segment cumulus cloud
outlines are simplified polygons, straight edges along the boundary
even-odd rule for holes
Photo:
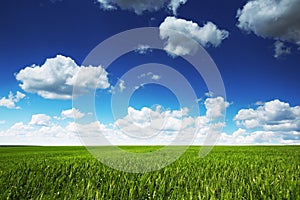
[[[279,41],[275,41],[274,46],[274,57],[277,58],[283,55],[290,54],[291,52],[291,48],[287,47],[286,46],[283,42]]]
[[[224,116],[224,112],[226,109],[230,104],[224,100],[225,99],[221,97],[217,97],[215,98],[207,98],[204,103],[205,106],[207,111],[206,112],[206,116],[210,117],[211,118],[216,119]]]
[[[300,144],[300,107],[296,106],[292,107],[287,103],[276,99],[271,101],[264,103],[255,109],[251,108],[247,109],[241,109],[234,118],[239,129],[232,134],[223,133],[219,142],[221,143],[236,144]]]
[[[47,115],[43,114],[35,114],[34,116],[33,114],[31,120],[29,124],[30,125],[45,126],[49,126],[51,121],[51,117]]]
[[[32,93],[36,93],[44,98],[49,99],[71,99],[74,85],[78,90],[82,94],[86,92],[90,89],[107,89],[110,85],[108,81],[107,73],[103,67],[99,66],[78,66],[70,57],[66,57],[58,54],[55,58],[50,58],[46,60],[44,64],[40,66],[34,65],[25,68],[16,73],[16,79],[21,82],[20,86],[24,91]]]
[[[79,119],[85,116],[85,114],[81,112],[77,109],[75,108],[71,108],[73,109],[63,110],[61,113],[62,117],[65,118]]]
[[[175,15],[177,14],[177,10],[179,7],[187,2],[187,0],[129,0],[131,1],[125,0],[97,0],[100,4],[103,9],[106,10],[114,10],[120,8],[120,9],[133,11],[137,14],[140,15],[144,13],[145,12],[154,12],[159,10],[167,6],[173,13]]]
[[[171,0],[168,6],[171,11],[172,9],[173,14],[176,15],[177,15],[177,10],[179,7],[187,2],[187,0]]]
[[[1,106],[12,109],[14,108],[15,109],[20,109],[20,107],[16,106],[16,102],[17,103],[26,96],[26,95],[18,91],[17,92],[15,95],[10,91],[8,97],[6,98],[7,97],[2,97],[0,100],[0,106]]]
[[[190,117],[188,108],[183,108],[180,110],[162,110],[162,106],[158,106],[154,109],[152,109],[145,107],[140,110],[137,110],[131,107],[128,108],[128,113],[125,117],[120,119],[115,122],[116,127],[121,131],[134,138],[142,138],[153,144],[157,142],[161,144],[171,142],[179,135],[183,143],[187,141],[191,136],[195,135],[196,137],[194,142],[198,144],[203,143],[206,135],[211,133],[220,134],[220,129],[226,124],[219,118],[224,116],[224,112],[229,104],[221,97],[214,98],[207,98],[204,105],[207,111],[205,116]]]
[[[111,124],[103,124],[99,122],[86,122],[84,125],[74,121],[63,126],[52,122],[52,117],[44,114],[36,114],[32,116],[31,121],[27,124],[21,122],[17,123],[5,131],[0,131],[0,137],[13,138],[19,137],[20,141],[27,141],[31,140],[29,144],[45,144],[48,140],[58,142],[57,145],[62,144],[73,144],[74,141],[79,141],[78,132],[84,141],[91,145],[102,144],[100,135],[104,135],[109,140],[111,144],[149,144],[164,145],[171,144],[174,140],[176,144],[188,144],[195,141],[195,144],[202,144],[207,134],[211,132],[217,132],[224,126],[224,122],[217,122],[209,116],[190,116],[188,107],[177,110],[163,110],[160,105],[153,109],[145,107],[139,110],[129,107],[127,115]],[[70,117],[74,110],[70,109],[62,112],[62,116]],[[213,102],[216,104],[223,101],[210,99],[206,102]],[[214,112],[218,113],[222,113],[224,106],[220,106],[215,109],[222,109]],[[207,106],[207,110],[212,109]],[[217,114],[212,116],[218,117]]]
[[[239,145],[274,145],[274,144],[279,145],[277,144],[284,145],[291,145],[295,144],[299,145],[300,143],[300,136],[299,132],[278,132],[261,130],[255,131],[251,131],[244,129],[240,128],[232,134],[230,134],[222,133],[218,141],[218,144]]]
[[[63,145],[81,145],[78,133],[87,145],[101,145],[101,135],[104,135],[110,143],[116,145],[133,144],[146,144],[167,145],[176,140],[176,144],[189,144],[191,137],[193,144],[203,144],[208,133],[215,137],[219,137],[218,144],[232,144],[236,145],[263,144],[300,144],[300,106],[291,106],[287,103],[277,100],[266,102],[254,109],[241,109],[234,118],[239,128],[231,134],[221,132],[222,128],[226,125],[224,121],[220,120],[216,120],[225,114],[225,110],[230,104],[220,97],[214,98],[207,98],[204,103],[206,111],[205,115],[192,117],[188,108],[183,108],[179,110],[163,110],[160,105],[153,109],[145,107],[139,110],[129,107],[127,115],[111,124],[103,124],[98,121],[81,124],[77,122],[72,122],[62,126],[51,121],[52,117],[44,114],[36,114],[32,116],[29,123],[20,122],[16,123],[6,131],[0,131],[1,142],[8,141],[15,141],[19,144],[42,144]],[[66,117],[71,115],[72,109],[64,111]],[[103,145],[108,144],[104,142]]]
[[[140,110],[137,110],[131,107],[128,108],[128,115],[123,118],[116,121],[115,123],[118,128],[126,134],[126,133],[131,136],[136,137],[147,138],[152,136],[161,132],[165,133],[176,132],[180,131],[181,127],[187,125],[182,123],[187,121],[181,119],[187,117],[188,109],[186,108],[179,110],[169,111],[171,110],[163,111],[161,106],[157,106],[155,110],[145,107]]]
[[[26,124],[22,122],[17,122],[11,127],[7,130],[3,131],[0,130],[0,135],[1,139],[0,144],[21,145],[56,145],[54,146],[61,145],[81,145],[80,139],[75,132],[70,131],[65,127],[52,123],[45,125]]]
[[[238,10],[237,14],[238,22],[237,26],[242,30],[248,32],[252,32],[258,36],[265,38],[273,38],[280,41],[293,43],[300,46],[300,11],[300,0],[283,0],[279,1],[267,0],[253,0],[245,4],[243,8]],[[274,54],[280,56],[280,55],[281,54]],[[276,46],[275,49],[276,52]]]
[[[257,128],[262,128],[269,131],[300,131],[300,106],[291,107],[288,103],[282,102],[277,99],[265,103],[264,105],[260,106],[256,109],[243,109],[238,112],[234,119],[239,126],[243,126],[250,129]]]
[[[277,136],[272,132],[265,131],[261,131],[247,132],[247,130],[239,128],[239,129],[231,134],[222,133],[218,141],[218,144],[238,145],[246,145],[265,144],[285,144],[283,140],[279,137]]]
[[[122,92],[126,89],[125,82],[125,81],[120,79],[116,85],[117,86],[111,86],[109,90],[109,91],[111,94],[115,94],[117,91]]]
[[[225,39],[229,36],[229,32],[225,30],[218,29],[218,28],[213,22],[208,22],[201,27],[195,22],[168,16],[170,17],[165,18],[164,22],[161,23],[159,27],[161,39],[167,40],[166,46],[164,48],[168,53],[175,55],[183,55],[194,54],[198,49],[198,43],[205,47],[211,46],[218,47],[222,42]]]
[[[216,121],[220,116],[224,115],[225,108],[230,104],[220,97],[214,98],[207,98],[204,103],[206,111],[205,115],[191,117],[189,109],[185,108],[178,110],[163,110],[160,105],[153,109],[145,107],[141,109],[135,109],[129,106],[127,115],[111,124],[103,124],[98,121],[84,123],[72,122],[62,125],[52,122],[52,117],[44,114],[36,114],[32,116],[29,123],[20,122],[16,123],[7,130],[0,130],[1,144],[23,144],[46,145],[81,145],[80,138],[85,142],[85,145],[105,145],[109,144],[120,145],[148,144],[165,145],[171,144],[173,140],[178,144],[188,144],[190,138],[194,144],[204,144],[207,135],[219,138],[218,144],[248,145],[255,144],[300,144],[300,106],[291,106],[287,103],[277,100],[262,103],[255,109],[241,109],[234,118],[239,128],[231,134],[221,132],[223,127],[227,124],[222,120]],[[110,143],[106,143],[100,139],[102,134]],[[64,113],[70,117],[71,109]]]

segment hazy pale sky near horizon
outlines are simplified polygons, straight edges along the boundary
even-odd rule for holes
[[[87,132],[93,135],[102,134],[113,144],[169,144],[178,135],[195,135],[194,144],[202,144],[208,133],[212,132],[219,136],[217,144],[300,144],[300,12],[300,0],[288,0],[274,1],[270,0],[234,1],[158,0],[134,0],[129,2],[121,0],[39,0],[17,1],[3,0],[0,7],[0,145],[16,144],[31,145],[77,145],[81,144],[78,132]],[[128,30],[143,27],[156,27],[164,45],[163,49],[151,49],[148,44],[138,44],[135,50],[121,56],[109,66],[105,66],[105,62],[94,65],[84,64],[86,57],[98,44],[115,35]],[[195,70],[192,65],[181,57],[192,56],[197,49],[197,45],[202,45],[217,66],[226,90],[226,96],[219,96],[210,91],[202,77]],[[183,76],[195,93],[195,98],[182,91],[184,104],[171,89],[158,83],[174,78],[173,88],[185,88],[184,83],[164,69],[162,65],[170,67]],[[83,107],[76,107],[72,99],[74,86],[82,96],[87,91],[95,89],[95,114]],[[160,63],[162,68],[154,64],[133,77],[141,84],[131,85],[129,80],[123,80],[124,76],[136,67],[148,63]],[[129,91],[133,92],[124,110],[111,107],[111,97],[125,94]],[[126,42],[114,45],[106,51],[112,54],[119,48],[124,46]],[[193,40],[193,42],[184,39],[182,35]],[[82,76],[78,82],[78,71]]]

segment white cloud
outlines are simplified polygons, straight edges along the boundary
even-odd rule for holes
[[[175,15],[177,14],[177,10],[179,7],[187,2],[187,0],[129,0],[131,1],[125,0],[97,0],[101,5],[102,8],[106,10],[114,10],[118,8],[120,8],[124,10],[128,10],[133,11],[137,14],[140,15],[144,13],[145,12],[154,12],[159,10],[167,6],[173,13]]]
[[[78,136],[74,132],[70,131],[65,127],[60,126],[56,124],[50,123],[46,126],[41,125],[37,126],[33,124],[25,124],[21,122],[16,123],[6,131],[0,131],[0,139],[1,137],[0,143],[1,145],[5,144],[14,145],[55,145],[53,146],[62,145],[82,145]]]
[[[274,38],[275,40],[279,40],[293,43],[300,46],[300,11],[300,0],[283,0],[279,1],[269,0],[252,0],[245,4],[243,8],[238,10],[237,14],[238,22],[238,27],[243,30],[248,32],[252,32],[261,37],[266,38]]]
[[[74,108],[71,109],[65,110],[64,109],[61,113],[62,117],[65,118],[79,119],[85,116],[85,114],[80,112],[78,109]]]
[[[240,128],[232,134],[223,133],[219,142],[219,143],[238,144],[300,144],[300,106],[291,107],[288,103],[282,102],[276,99],[265,103],[259,106],[255,109],[241,109],[234,118],[238,127],[244,127]]]
[[[283,145],[300,144],[300,133],[295,131],[291,132],[283,132],[267,131],[263,130],[255,131],[251,132],[240,128],[232,134],[230,134],[222,133],[218,141],[218,144],[239,145],[279,145],[277,144]]]
[[[123,80],[119,80],[119,82],[118,87],[121,92],[123,92],[126,87],[125,86],[125,81]]]
[[[5,120],[0,120],[0,125],[3,124],[7,123],[6,122]]]
[[[171,0],[168,6],[171,11],[172,9],[173,14],[176,15],[177,15],[177,10],[179,7],[187,2],[187,0]]]
[[[180,140],[176,140],[176,144],[187,144],[188,137],[192,143],[193,141],[192,135],[196,135],[195,143],[199,144],[203,143],[206,135],[211,132],[216,132],[220,135],[219,129],[225,124],[218,122],[214,122],[212,118],[207,116],[193,117],[189,116],[189,109],[185,108],[178,110],[163,110],[161,106],[157,106],[154,110],[146,107],[139,110],[129,107],[128,114],[124,117],[117,120],[112,124],[103,124],[97,121],[84,124],[73,122],[63,126],[55,123],[51,121],[52,117],[44,114],[36,114],[32,116],[31,121],[27,124],[21,122],[17,123],[5,131],[0,131],[1,142],[10,140],[14,144],[22,144],[40,144],[61,145],[65,145],[80,144],[78,134],[79,133],[84,141],[90,144],[102,144],[100,134],[105,136],[109,140],[111,144],[158,144],[166,145],[171,143],[177,136]],[[64,111],[62,116],[70,116],[72,109]],[[216,103],[222,101],[214,101]]]
[[[249,109],[241,109],[235,117],[234,119],[239,126],[243,126],[249,129],[257,128],[261,128],[268,131],[300,131],[300,106],[291,107],[289,104],[276,99],[272,101],[267,102],[263,105],[260,106],[255,110],[251,108]]]
[[[109,90],[109,91],[111,94],[115,94],[117,91],[122,92],[126,89],[125,82],[124,80],[119,80],[117,84],[117,86],[111,86]]]
[[[206,116],[210,118],[216,119],[222,117],[224,117],[224,113],[226,109],[230,104],[224,100],[225,99],[221,97],[218,97],[214,98],[207,98],[204,103],[204,106],[205,104],[207,110],[206,111]]]
[[[25,91],[32,93],[36,93],[41,96],[47,99],[71,99],[74,85],[78,89],[79,93],[85,93],[89,89],[107,89],[110,85],[108,81],[107,73],[103,67],[99,66],[96,67],[92,66],[78,66],[71,58],[60,55],[58,55],[54,58],[47,59],[45,63],[41,66],[34,65],[25,68],[19,71],[16,75],[16,79],[21,82],[20,87]]]
[[[259,106],[264,105],[265,102],[261,101],[258,101],[253,104],[254,105]]]
[[[151,78],[153,80],[157,80],[161,79],[161,76],[154,74],[153,74]]]
[[[202,28],[197,23],[174,17],[166,17],[159,27],[161,39],[166,39],[167,41],[166,45],[164,49],[171,54],[178,55],[186,55],[190,54],[193,55],[198,49],[198,43],[205,47],[211,46],[218,47],[224,39],[225,39],[229,36],[229,32],[225,30],[220,30],[215,24],[211,22],[207,22]]]
[[[212,91],[208,91],[210,92],[206,92],[205,95],[207,97],[213,97],[213,95],[214,95]]]
[[[138,45],[138,46],[135,51],[136,52],[140,54],[145,54],[152,51],[149,45],[145,45],[142,44]]]
[[[287,47],[286,46],[283,42],[279,41],[275,41],[274,45],[274,49],[275,53],[274,52],[274,57],[277,58],[283,55],[290,54],[291,52],[291,48]]]
[[[116,121],[115,125],[120,131],[134,138],[140,138],[147,139],[147,143],[156,144],[154,143],[164,144],[172,142],[177,136],[181,137],[183,144],[187,138],[194,134],[196,135],[195,143],[199,144],[203,143],[206,135],[213,132],[217,135],[220,134],[220,129],[225,125],[222,120],[218,120],[222,116],[224,116],[224,111],[229,104],[221,97],[211,98],[206,99],[205,103],[206,111],[207,109],[206,115],[197,117],[190,117],[188,108],[183,108],[180,110],[169,110],[163,111],[159,105],[155,110],[145,107],[140,110],[137,110],[131,107],[128,108],[128,115],[123,118]]]
[[[196,134],[196,130],[193,117],[188,116],[188,109],[184,108],[180,110],[169,110],[163,111],[161,107],[157,106],[155,110],[145,107],[140,110],[137,110],[131,107],[128,108],[128,113],[125,117],[120,119],[115,122],[115,129],[118,133],[126,136],[126,140],[132,143],[141,144],[170,144],[174,141],[177,136],[182,138],[180,142],[185,143],[188,138],[193,134]],[[191,140],[194,138],[190,138],[190,142],[194,142]]]
[[[250,145],[253,144],[300,144],[300,107],[296,106],[292,107],[287,103],[275,100],[260,104],[256,109],[241,109],[234,118],[239,128],[231,134],[221,132],[222,128],[226,125],[224,121],[218,119],[224,116],[224,111],[230,104],[220,97],[207,98],[204,103],[206,110],[206,115],[191,117],[188,108],[183,108],[179,110],[163,110],[160,105],[153,109],[145,107],[139,110],[129,107],[127,115],[117,120],[112,124],[103,124],[97,121],[84,124],[73,122],[63,125],[52,122],[52,117],[45,114],[33,114],[28,124],[21,122],[16,123],[8,129],[0,131],[0,144],[21,144],[44,145],[81,145],[78,133],[80,133],[81,139],[91,145],[96,144],[102,144],[100,135],[104,135],[112,144],[117,145],[126,144],[130,145],[139,144],[146,144],[167,145],[179,137],[175,144],[187,144],[187,139],[195,134],[193,144],[202,144],[209,133],[213,140],[219,137],[218,144]],[[83,117],[80,111],[73,109],[62,111],[62,117],[72,117],[72,114],[77,113],[76,117]]]
[[[157,80],[161,79],[161,76],[157,74],[155,74],[151,72],[146,72],[148,73],[144,73],[138,76],[139,79],[143,78],[147,78],[150,77],[150,79],[154,80],[158,81]]]
[[[35,114],[33,115],[32,116],[31,120],[29,124],[30,125],[45,126],[49,126],[51,123],[51,117],[47,115],[43,114]]]
[[[15,145],[82,145],[80,139],[75,131],[68,130],[69,123],[66,127],[58,124],[56,124],[51,121],[52,117],[45,114],[33,114],[29,123],[19,122],[16,123],[6,130],[0,130],[0,145],[6,144]]]
[[[14,94],[10,91],[8,97],[9,98],[3,97],[0,99],[0,106],[1,106],[12,109],[12,108],[16,109],[20,109],[20,107],[16,106],[16,102],[17,103],[26,96],[26,95],[18,91],[17,91],[16,95],[12,95]]]
[[[129,107],[128,114],[124,117],[116,120],[114,124],[103,124],[97,121],[84,124],[73,122],[63,126],[52,122],[52,117],[44,114],[37,114],[33,115],[29,123],[19,122],[15,124],[6,131],[0,131],[1,142],[10,140],[15,141],[19,144],[44,144],[61,145],[69,145],[73,144],[80,145],[78,133],[81,133],[81,137],[88,138],[88,144],[103,144],[99,140],[102,134],[109,140],[111,144],[146,144],[167,145],[174,141],[177,136],[181,139],[175,144],[187,144],[187,138],[195,134],[193,144],[202,144],[208,134],[219,139],[218,144],[233,144],[237,145],[248,144],[300,144],[300,107],[296,106],[292,107],[287,103],[276,100],[271,101],[259,106],[255,109],[241,109],[234,118],[239,128],[231,134],[220,132],[226,123],[221,120],[217,121],[220,117],[224,116],[224,111],[230,104],[220,97],[207,98],[204,103],[206,110],[206,115],[193,117],[189,113],[189,109],[183,108],[180,110],[163,110],[160,105],[153,109],[145,107],[139,110]],[[62,112],[62,116],[69,117],[74,110],[70,109]]]
[[[240,145],[246,145],[265,144],[281,144],[282,141],[278,138],[275,137],[274,133],[270,132],[262,131],[248,132],[244,129],[239,128],[237,131],[233,132],[234,133],[230,135],[225,133],[222,133],[220,138],[219,139],[218,144]]]

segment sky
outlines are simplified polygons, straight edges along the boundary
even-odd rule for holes
[[[265,144],[270,145],[300,144],[300,25],[300,0],[207,1],[187,0],[77,0],[37,0],[19,1],[3,0],[0,7],[0,145],[69,145],[120,144],[124,145],[139,144],[187,144],[250,145]]]

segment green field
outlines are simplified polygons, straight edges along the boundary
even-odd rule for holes
[[[182,157],[170,165],[160,170],[148,173],[128,173],[115,170],[105,166],[90,155],[84,147],[0,147],[0,199],[266,199],[300,199],[300,146],[261,146],[225,147],[217,146],[204,158],[198,157],[200,147],[190,147]],[[155,147],[122,147],[134,151],[152,151]]]

